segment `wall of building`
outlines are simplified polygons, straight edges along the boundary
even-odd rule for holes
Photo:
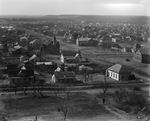
[[[150,64],[150,55],[144,54],[142,54],[142,58],[141,62],[146,64]]]
[[[138,52],[136,53],[134,53],[134,60],[140,62],[141,62],[142,58],[140,53]]]
[[[119,74],[114,72],[110,70],[107,71],[107,76],[115,80],[119,81]]]

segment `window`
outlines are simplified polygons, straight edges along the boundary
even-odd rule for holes
[[[123,79],[121,80],[124,80],[124,76],[120,77]]]
[[[119,80],[118,75],[117,73],[116,76],[116,80]]]
[[[112,77],[112,72],[110,70],[110,77]]]
[[[113,71],[113,77],[115,80],[115,73]]]

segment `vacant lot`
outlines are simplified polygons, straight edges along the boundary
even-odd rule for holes
[[[17,120],[23,118],[31,119],[35,119],[35,115],[36,116],[46,121],[62,121],[64,116],[63,113],[62,109],[66,109],[68,110],[67,117],[70,121],[82,121],[86,120],[91,121],[96,121],[103,120],[101,121],[115,120],[119,120],[120,118],[112,113],[108,110],[102,105],[99,102],[96,98],[85,93],[74,93],[68,97],[70,99],[66,99],[64,95],[62,96],[61,94],[61,100],[57,97],[55,95],[51,95],[47,94],[48,95],[44,97],[46,98],[42,98],[36,95],[36,96],[32,94],[28,94],[28,96],[18,95],[2,95],[1,98],[1,109],[2,114],[7,115],[5,114],[9,115],[9,120]]]

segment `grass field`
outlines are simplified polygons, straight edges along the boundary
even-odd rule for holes
[[[3,102],[4,107],[1,107],[1,111],[6,114],[10,116],[9,119],[9,121],[18,121],[19,119],[22,120],[22,118],[27,120],[28,121],[27,119],[35,119],[35,116],[38,116],[38,118],[43,120],[44,121],[62,121],[63,119],[63,114],[60,110],[60,113],[57,108],[57,105],[67,104],[68,111],[67,115],[67,119],[69,119],[69,121],[100,121],[119,120],[120,118],[108,110],[101,104],[99,102],[96,98],[85,93],[75,93],[71,95],[69,100],[63,100],[67,102],[61,102],[53,95],[48,95],[44,98],[42,98],[38,96],[34,96],[29,94],[28,96],[18,95],[3,95],[2,99],[1,97],[2,104]]]

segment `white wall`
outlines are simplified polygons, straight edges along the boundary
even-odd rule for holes
[[[118,81],[119,81],[119,74],[109,70],[108,70],[107,74],[108,72],[108,77],[109,77]]]

